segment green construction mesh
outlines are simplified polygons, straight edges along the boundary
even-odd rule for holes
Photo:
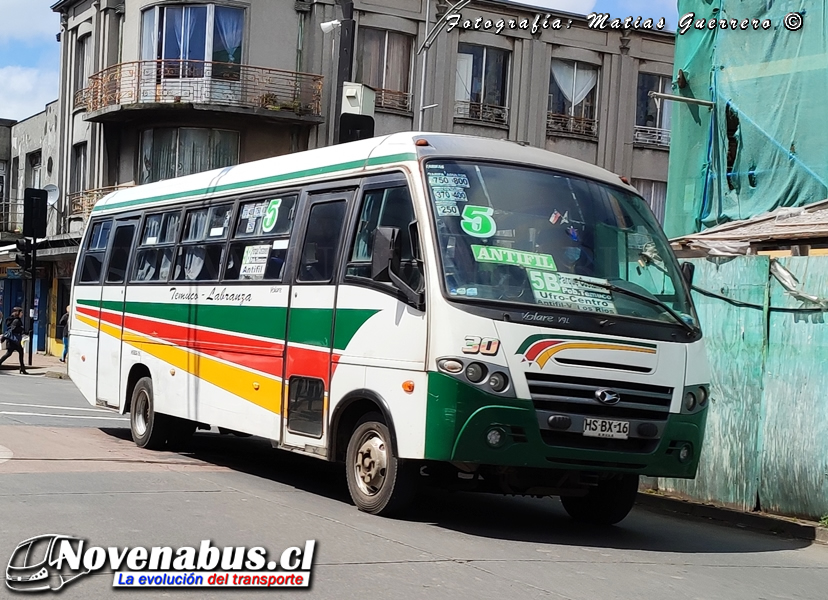
[[[679,16],[694,13],[693,25],[684,33],[677,32],[673,94],[715,102],[713,109],[675,101],[673,109],[667,198],[664,227],[669,238],[685,235],[731,221],[749,218],[782,207],[801,206],[828,198],[828,26],[825,1],[814,0],[678,0]],[[770,29],[730,29],[730,19],[770,20]],[[695,29],[696,20],[727,19],[729,29]],[[787,13],[802,12],[802,27],[795,32],[784,26]],[[679,69],[683,71],[688,84],[683,89],[677,85]]]

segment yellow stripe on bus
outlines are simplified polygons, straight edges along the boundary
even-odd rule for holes
[[[199,355],[180,347],[162,343],[134,334],[130,334],[129,343],[124,345],[131,346],[188,373],[274,413],[280,414],[282,383],[278,380],[229,365],[214,359]],[[100,326],[101,334],[106,334],[118,340],[121,336],[121,329],[101,321]],[[98,329],[98,321],[77,313],[78,320]]]

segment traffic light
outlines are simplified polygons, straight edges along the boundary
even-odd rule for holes
[[[15,242],[16,246],[16,254],[14,258],[15,262],[20,266],[23,273],[27,273],[31,271],[32,250],[31,243],[28,239],[20,239]]]
[[[25,188],[24,195],[23,236],[30,238],[42,238],[46,237],[47,225],[47,203],[48,193],[46,190],[31,188]]]
[[[340,117],[340,130],[339,128],[340,143],[345,143],[374,137],[374,120],[372,116],[347,113],[343,113]]]

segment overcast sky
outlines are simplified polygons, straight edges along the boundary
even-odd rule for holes
[[[57,0],[0,0],[0,117],[21,120],[43,110],[46,104],[57,98],[59,66],[59,43],[55,40],[59,29],[59,16],[49,9]],[[593,11],[609,13],[614,17],[639,16],[657,18],[665,17],[669,28],[674,30],[677,22],[676,0],[522,0],[521,4],[562,10],[578,14],[588,14]]]

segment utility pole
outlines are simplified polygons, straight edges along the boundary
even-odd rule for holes
[[[342,9],[343,17],[340,23],[340,34],[338,56],[338,64],[335,106],[334,144],[342,143],[340,138],[342,102],[344,83],[352,81],[355,28],[355,22],[353,18],[353,0],[336,0]]]
[[[34,326],[39,308],[35,293],[36,289],[37,269],[36,258],[37,238],[42,238],[46,236],[47,214],[47,204],[48,192],[41,189],[27,188],[24,192],[24,205],[23,234],[24,238],[31,238],[31,273],[29,291],[26,300],[26,314],[29,318],[28,325],[29,344],[28,351],[28,358],[29,366],[32,366],[34,339]]]

